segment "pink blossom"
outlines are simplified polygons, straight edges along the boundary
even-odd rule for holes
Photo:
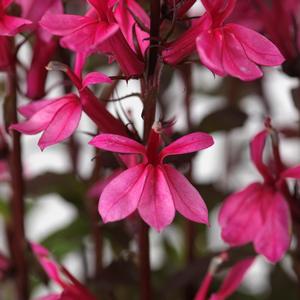
[[[51,145],[61,142],[70,136],[76,129],[81,117],[82,108],[79,97],[74,94],[68,94],[62,97],[52,100],[42,100],[31,103],[21,108],[20,111],[28,120],[22,123],[14,124],[9,127],[22,133],[31,135],[43,132],[38,144],[41,149],[42,150]]]
[[[79,281],[62,266],[58,264],[52,259],[50,254],[48,250],[42,246],[35,243],[31,243],[31,247],[33,252],[37,258],[40,264],[50,279],[63,288],[63,292],[60,294],[51,294],[38,299],[41,300],[69,300],[73,299],[88,300],[95,300],[95,297],[88,291],[86,287],[82,285]]]
[[[279,170],[273,174],[268,166],[263,163],[263,152],[265,143],[269,133],[266,129],[255,136],[251,143],[251,158],[257,169],[264,179],[263,183],[256,182],[251,184],[241,191],[233,194],[228,197],[221,208],[219,216],[219,220],[222,230],[222,238],[232,246],[242,245],[253,241],[256,252],[263,255],[272,262],[276,262],[280,260],[289,247],[291,238],[291,221],[290,212],[285,193],[285,178],[300,178],[300,166],[282,171],[283,170]]]
[[[255,258],[247,258],[240,261],[233,266],[227,275],[222,284],[219,290],[210,297],[210,300],[225,300],[235,292],[239,286],[248,270],[253,264],[255,260]],[[195,300],[201,300],[199,299],[195,298],[197,299]]]
[[[13,36],[20,32],[25,25],[31,24],[31,21],[22,18],[6,15],[6,10],[13,0],[2,0],[0,3],[0,36]]]
[[[139,57],[133,48],[132,29],[135,24],[131,15],[126,11],[126,16],[119,16],[120,9],[124,13],[125,9],[123,5],[124,0],[120,0],[114,14],[113,7],[116,1],[104,1],[88,0],[93,8],[87,12],[86,16],[59,14],[46,14],[40,22],[41,26],[54,35],[62,36],[61,41],[61,45],[74,51],[79,53],[83,53],[87,56],[92,53],[99,51],[108,55],[117,61],[126,76],[130,76],[143,73],[144,65],[141,57]],[[144,40],[145,34],[137,26],[135,31],[142,51],[144,52],[147,44]],[[133,11],[140,17],[144,19],[146,18],[141,8],[132,0],[131,1]],[[120,26],[115,17],[120,21]]]
[[[60,14],[47,13],[40,22],[41,26],[53,34],[56,35],[62,36],[61,43],[64,46],[76,52],[87,52],[94,49],[109,37],[116,33],[119,27],[117,23],[113,20],[111,15],[109,15],[110,9],[106,1],[89,0],[88,2],[91,4],[92,8],[85,16]]]
[[[245,80],[252,80],[263,76],[262,72],[258,65],[267,66],[275,66],[279,65],[285,60],[279,51],[270,41],[260,34],[243,26],[232,23],[224,24],[225,20],[230,16],[236,4],[236,0],[201,0],[206,9],[206,13],[198,20],[193,23],[190,29],[185,32],[179,39],[169,45],[168,49],[165,50],[163,54],[166,62],[172,64],[176,64],[193,52],[195,48],[197,49],[201,62],[209,69],[216,74],[222,76],[230,75]]]
[[[193,152],[210,147],[213,143],[212,137],[205,133],[195,133],[189,134],[175,141],[158,152],[161,145],[160,135],[153,129],[152,129],[148,143],[146,147],[139,143],[133,140],[122,136],[109,134],[100,134],[89,143],[101,149],[120,153],[135,154],[141,155],[143,159],[141,163],[124,171],[110,182],[104,189],[99,200],[99,212],[104,222],[110,222],[124,219],[137,209],[143,220],[152,227],[159,231],[171,223],[175,215],[175,209],[188,219],[201,223],[208,224],[208,214],[206,205],[196,189],[191,185],[187,179],[172,166],[163,162],[164,158],[170,155],[175,155]]]

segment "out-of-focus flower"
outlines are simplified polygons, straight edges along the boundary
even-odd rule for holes
[[[263,163],[263,152],[266,140],[269,134],[268,130],[264,130],[255,136],[251,143],[251,158],[257,169],[264,179],[263,183],[256,182],[250,185],[241,191],[233,194],[228,197],[221,208],[219,216],[219,220],[222,230],[222,238],[232,246],[236,246],[245,244],[252,241],[256,251],[264,256],[272,262],[276,262],[280,260],[289,247],[291,238],[291,221],[290,212],[285,191],[285,178],[300,178],[300,166],[285,170],[278,170],[275,172]]]
[[[208,297],[208,291],[211,285],[214,276],[219,266],[223,261],[222,257],[220,256],[214,258],[211,263],[208,271],[203,282],[202,283],[196,295],[195,300],[225,300],[235,292],[239,286],[243,279],[246,273],[253,264],[255,260],[255,257],[246,258],[238,262],[230,269],[225,278],[219,290],[215,293]]]
[[[11,16],[6,14],[6,11],[8,7],[13,1],[14,0],[2,0],[0,3],[0,36],[13,36],[20,32],[25,25],[31,24],[31,21],[27,20],[27,19]]]
[[[86,287],[82,284],[71,274],[62,266],[57,263],[52,259],[50,254],[48,250],[42,246],[35,243],[31,243],[31,247],[33,252],[37,258],[40,264],[50,279],[61,287],[64,291],[60,294],[51,294],[40,298],[37,300],[96,300],[94,296],[90,293]]]
[[[133,17],[126,6],[125,0],[121,0],[116,4],[116,1],[104,1],[88,0],[92,7],[85,16],[47,13],[40,22],[41,26],[54,35],[62,36],[60,41],[62,46],[70,49],[78,53],[84,53],[85,57],[91,54],[99,51],[108,55],[117,61],[126,76],[141,74],[144,68],[144,64],[141,57],[136,51],[133,39],[136,37],[139,42],[139,46],[142,53],[144,53],[148,43],[145,39],[147,35],[137,26]],[[138,4],[132,0],[129,1],[133,12],[144,21],[149,22],[146,15]],[[117,5],[115,11],[112,8]]]
[[[164,50],[164,59],[167,63],[174,64],[179,62],[197,48],[198,53],[201,61],[206,67],[218,75],[223,76],[230,75],[245,80],[252,80],[261,77],[263,74],[258,65],[267,66],[276,66],[282,64],[284,59],[280,52],[273,43],[260,34],[252,30],[237,24],[224,24],[225,21],[232,12],[236,4],[236,0],[213,0],[215,1],[201,0],[206,9],[206,13],[198,20],[194,22],[190,29],[185,32],[179,39],[169,45],[168,49]]]
[[[91,141],[90,144],[101,149],[120,153],[137,154],[141,155],[143,158],[142,162],[124,171],[110,182],[104,189],[101,195],[99,203],[99,212],[104,222],[110,222],[123,219],[138,209],[140,215],[144,221],[152,227],[159,231],[171,223],[175,215],[175,209],[188,219],[201,223],[208,224],[208,214],[206,205],[196,189],[190,183],[187,179],[172,166],[163,162],[165,156],[195,152],[209,147],[214,144],[211,136],[205,133],[195,133],[189,134],[175,141],[160,151],[161,144],[160,135],[156,130],[152,129],[147,146],[146,147],[139,143],[133,140],[122,136],[107,134],[100,134]]]

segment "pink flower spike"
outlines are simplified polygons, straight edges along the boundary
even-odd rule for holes
[[[42,150],[51,145],[61,142],[70,136],[76,129],[80,120],[82,110],[79,98],[73,94],[69,94],[65,96],[49,102],[49,104],[44,106],[44,101],[40,105],[41,109],[35,113],[25,122],[11,125],[10,128],[29,135],[44,131],[39,141],[39,145]],[[24,110],[28,112],[30,108]]]
[[[109,222],[123,219],[131,214],[137,209],[144,221],[152,227],[159,231],[171,223],[175,215],[175,208],[187,218],[200,223],[208,224],[208,212],[205,204],[198,192],[188,181],[184,176],[168,164],[163,164],[161,160],[161,156],[158,152],[160,138],[158,133],[152,129],[147,147],[140,144],[133,140],[121,136],[108,134],[101,134],[95,138],[89,143],[101,149],[122,153],[142,154],[144,158],[143,162],[136,165],[123,172],[107,184],[100,197],[99,204],[99,212],[105,222]],[[203,149],[212,145],[212,138],[208,138],[208,135],[195,133],[182,138],[169,145],[170,149],[166,151],[161,151],[167,155],[188,153]],[[203,142],[203,136],[205,141],[210,141],[207,143]]]
[[[83,88],[88,86],[90,85],[102,83],[112,83],[112,81],[109,77],[102,73],[98,72],[91,72],[86,75],[83,80],[82,83]]]
[[[247,258],[235,264],[229,272],[224,281],[219,291],[211,296],[210,300],[224,300],[226,299],[234,293],[239,286],[243,279],[246,273],[253,264],[255,260],[255,256],[254,258]]]

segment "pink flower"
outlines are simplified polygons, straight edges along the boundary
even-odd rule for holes
[[[22,28],[25,25],[31,24],[31,21],[22,18],[6,15],[6,10],[13,0],[2,0],[0,3],[0,36],[13,36],[20,32]]]
[[[51,145],[61,142],[70,136],[77,128],[81,117],[82,107],[79,98],[74,94],[68,94],[62,97],[52,100],[44,100],[36,101],[20,108],[19,110],[22,115],[29,119],[25,122],[11,125],[10,128],[18,131],[22,133],[31,135],[43,132],[38,144],[41,149],[42,150]]]
[[[214,277],[220,265],[225,262],[228,258],[227,253],[223,253],[218,256],[213,258],[209,266],[208,272],[203,280],[194,300],[204,300],[208,299],[212,300],[225,300],[235,292],[239,286],[248,270],[253,264],[255,260],[255,257],[249,257],[242,260],[238,262],[230,269],[223,282],[219,290],[215,293],[214,293],[208,298],[208,293]]]
[[[235,292],[243,280],[246,273],[253,264],[255,260],[255,258],[247,258],[240,261],[233,266],[227,275],[222,284],[219,290],[210,297],[210,300],[225,300]],[[198,300],[200,299],[195,299]]]
[[[121,153],[134,154],[138,154],[142,156],[142,162],[124,171],[110,182],[104,189],[101,195],[99,203],[99,212],[104,222],[110,222],[124,219],[137,209],[143,220],[152,227],[159,231],[171,223],[175,215],[175,209],[179,211],[185,217],[193,221],[208,224],[208,214],[206,205],[196,189],[191,185],[187,179],[172,166],[163,162],[165,157],[171,155],[175,155],[193,152],[210,147],[213,143],[212,137],[205,133],[195,133],[189,134],[177,140],[159,151],[161,145],[160,136],[156,131],[152,129],[148,143],[146,147],[139,143],[133,140],[122,136],[109,134],[101,134],[94,138],[89,144],[105,150]]]
[[[230,75],[245,80],[252,80],[263,76],[262,72],[258,65],[269,66],[275,66],[279,65],[285,60],[279,51],[268,39],[256,32],[245,27],[235,24],[224,24],[225,20],[232,12],[236,4],[236,0],[201,0],[206,9],[206,13],[198,20],[193,24],[191,28],[182,35],[179,39],[172,43],[164,53],[164,58],[167,63],[174,64],[179,62],[194,50],[196,46],[201,62],[209,69],[218,75],[223,76]]]
[[[107,1],[87,0],[93,7],[85,16],[61,14],[57,14],[47,13],[40,22],[41,26],[53,34],[62,36],[61,43],[64,46],[76,52],[87,52],[94,49],[109,37],[116,33],[119,27],[116,22],[112,20],[112,16],[107,15],[110,11]]]
[[[82,285],[79,281],[62,266],[58,264],[52,259],[48,250],[42,246],[35,243],[31,243],[31,247],[33,252],[37,258],[40,264],[50,279],[63,288],[63,292],[60,294],[52,294],[38,299],[41,300],[69,300],[73,299],[84,300],[96,300],[94,296],[88,291],[86,287]]]
[[[285,188],[285,179],[289,177],[292,178],[300,178],[300,166],[282,171],[278,170],[275,174],[271,172],[269,168],[263,163],[263,152],[265,143],[269,133],[266,129],[255,136],[251,144],[251,158],[257,169],[265,179],[263,183],[256,182],[250,185],[241,191],[233,194],[228,197],[222,207],[219,216],[219,220],[222,230],[222,238],[232,246],[242,245],[253,241],[256,252],[263,255],[272,262],[276,262],[280,260],[289,247],[291,236],[291,221],[290,212],[286,197]]]
[[[120,27],[115,18],[113,10],[113,6],[116,1],[106,1],[88,0],[93,8],[87,12],[86,16],[58,14],[46,14],[40,22],[41,26],[54,35],[62,36],[61,41],[61,45],[74,51],[88,55],[92,53],[100,51],[113,57],[119,64],[122,70],[126,76],[141,74],[144,68],[144,64],[142,60],[132,48],[131,40],[130,36],[124,36],[119,29]],[[127,26],[133,26],[132,20],[132,16],[127,13],[129,19],[127,24],[124,18],[118,18],[121,23],[121,28],[124,33],[129,33],[130,27]],[[144,35],[139,29],[136,29],[137,37],[143,52],[146,44],[142,42]],[[140,7],[132,0],[134,11],[141,16],[145,17]],[[116,15],[117,16],[121,6],[117,6]],[[125,0],[120,1],[121,5]],[[128,38],[128,43],[125,37]]]

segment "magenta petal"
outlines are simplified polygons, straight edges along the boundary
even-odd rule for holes
[[[13,36],[17,34],[20,30],[22,26],[26,25],[31,24],[31,21],[21,18],[4,15],[0,20],[0,35],[5,36]]]
[[[50,294],[46,296],[39,297],[37,300],[62,300],[62,295],[60,294]]]
[[[143,145],[129,138],[123,136],[112,134],[100,134],[92,139],[89,143],[89,144],[101,149],[114,152],[123,153],[130,153],[146,155],[145,148]]]
[[[233,246],[242,245],[248,242],[253,241],[258,231],[260,230],[263,223],[263,216],[261,211],[263,192],[263,185],[258,183],[253,183],[241,191],[233,194],[226,198],[224,203],[221,208],[219,215],[219,221],[222,231],[222,236],[223,240]]]
[[[60,99],[53,101],[49,101],[49,104],[44,106],[41,110],[37,111],[30,119],[24,122],[11,125],[10,128],[18,131],[22,133],[31,135],[42,131],[47,128],[48,124],[52,120],[53,116],[65,103],[64,99]]]
[[[198,53],[201,61],[205,66],[213,72],[220,76],[225,76],[226,74],[223,65],[222,57],[223,49],[223,39],[222,32],[218,30],[211,30],[209,31],[205,31],[200,34],[199,35],[196,40],[196,44]]]
[[[288,169],[281,173],[281,178],[291,178],[300,179],[300,166],[295,166],[297,167],[293,167]]]
[[[100,44],[114,34],[115,34],[118,29],[118,25],[116,24],[111,25],[107,25],[107,23],[101,22],[92,22],[87,24],[79,30],[75,31],[69,35],[65,36],[61,39],[61,45],[74,51],[79,52],[84,52],[94,50]]]
[[[223,29],[224,34],[223,36],[224,40],[223,51],[223,66],[226,72],[230,75],[246,81],[253,80],[262,77],[263,73],[257,65],[249,59],[245,52],[245,51],[240,42],[231,31]]]
[[[45,29],[51,33],[56,35],[63,36],[68,35],[72,33],[77,30],[79,30],[87,25],[91,23],[95,23],[96,21],[95,19],[81,16],[77,15],[57,14],[48,13],[43,16],[43,17],[40,22],[40,25]]]
[[[27,118],[31,118],[34,114],[42,109],[48,105],[52,103],[51,100],[45,99],[37,101],[33,101],[26,105],[20,107],[18,110],[20,114]]]
[[[125,218],[132,213],[133,213],[137,206],[144,188],[146,178],[148,174],[148,170],[144,164],[140,164],[125,171],[111,181],[104,189],[101,195],[98,208],[101,216],[104,222],[110,222],[120,220]]]
[[[51,259],[50,258],[50,254],[48,250],[42,246],[38,244],[34,243],[31,243],[31,247],[33,252],[37,258],[44,270],[51,279],[60,284],[62,283],[59,273],[60,273],[59,268],[59,266]]]
[[[92,73],[88,73],[84,78],[82,84],[83,87],[86,87],[90,85],[102,83],[112,83],[112,81],[109,77],[102,73],[98,72],[90,72]]]
[[[159,232],[172,222],[174,218],[175,214],[175,209],[172,196],[170,191],[169,186],[162,169],[160,166],[154,166],[150,164],[147,166],[148,174],[140,201],[138,205],[138,209],[139,213],[144,221],[150,226],[154,228]]]
[[[212,136],[206,133],[199,132],[195,132],[195,133],[188,134],[176,140],[164,148],[163,149],[160,153],[160,160],[163,160],[166,156],[182,154],[195,152],[200,150],[205,149],[213,145],[214,143]]]
[[[255,250],[259,253],[263,255],[269,260],[274,263],[280,260],[288,249],[290,244],[291,238],[291,218],[289,208],[287,202],[279,192],[274,192],[269,199],[268,203],[266,215],[265,222],[264,226],[257,232],[257,235],[254,241]]]
[[[266,66],[275,66],[279,65],[283,63],[285,59],[284,58],[276,46],[270,41],[262,35],[253,30],[247,28],[236,24],[229,24],[225,26],[230,29],[230,30],[236,37],[242,45],[249,59],[258,64]]]
[[[263,130],[254,137],[251,142],[250,147],[250,152],[251,158],[256,167],[261,174],[264,178],[266,180],[268,180],[272,178],[272,177],[267,166],[264,164],[263,159],[263,153],[266,141],[267,138],[269,134],[267,130]]]
[[[210,300],[221,300],[226,299],[236,291],[243,279],[246,273],[250,267],[251,267],[255,260],[255,257],[251,258],[247,258],[235,264],[231,269],[223,282],[222,286],[221,287],[217,293],[213,294]]]
[[[208,224],[208,211],[205,203],[199,193],[185,177],[174,168],[170,165],[164,164],[163,166],[163,170],[169,186],[175,206],[176,210],[180,213],[185,217],[193,221],[201,223]]]
[[[53,117],[51,121],[45,130],[41,138],[40,139],[38,144],[41,149],[42,150],[49,146],[60,142],[66,139],[71,136],[78,126],[81,116],[82,109],[79,101],[76,98],[75,101],[71,101],[67,103],[58,110]]]

